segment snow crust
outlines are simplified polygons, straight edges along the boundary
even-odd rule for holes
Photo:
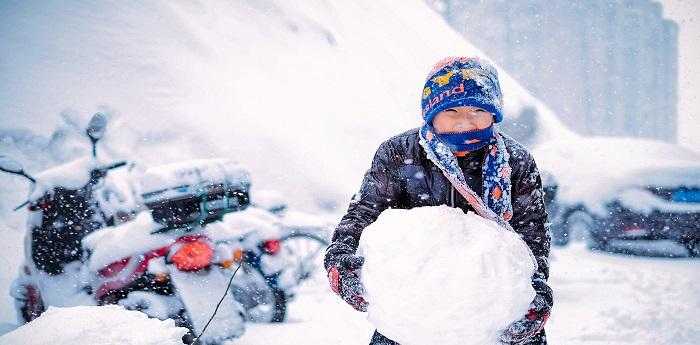
[[[376,222],[364,229],[359,248],[366,259],[362,274],[369,305],[369,319],[381,333],[403,345],[422,344],[496,344],[499,334],[507,325],[523,316],[535,295],[530,281],[536,265],[529,249],[519,236],[471,212],[464,214],[462,210],[445,206],[437,206],[405,210],[391,209],[382,213]]]
[[[95,344],[108,345],[169,345],[182,344],[182,336],[188,331],[184,328],[176,327],[173,320],[162,321],[150,318],[140,312],[127,310],[119,306],[111,305],[107,306],[84,306],[64,308],[51,307],[37,319],[15,330],[0,337],[0,344],[51,345],[91,345]]]
[[[281,235],[280,222],[278,217],[266,210],[255,207],[249,207],[241,211],[232,212],[225,215],[221,221],[214,222],[206,225],[205,232],[209,238],[215,241],[221,241],[234,238],[245,237],[252,241],[258,241],[262,239],[273,239],[277,238]]]

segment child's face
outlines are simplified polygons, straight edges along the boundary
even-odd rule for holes
[[[493,114],[483,109],[469,106],[463,106],[459,107],[451,108],[440,112],[433,120],[433,126],[438,134],[439,133],[462,132],[487,128],[493,124]]]

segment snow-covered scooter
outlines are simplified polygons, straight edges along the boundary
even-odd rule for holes
[[[109,171],[127,164],[123,161],[104,164],[97,156],[97,144],[104,133],[107,123],[105,115],[96,114],[91,120],[86,132],[93,145],[92,155],[52,168],[34,176],[29,175],[18,163],[6,157],[0,157],[0,170],[25,177],[32,182],[32,191],[27,201],[16,209],[28,206],[28,222],[25,240],[25,260],[11,288],[10,294],[14,297],[19,323],[30,322],[38,317],[50,306],[95,305],[117,303],[130,307],[150,302],[150,308],[143,308],[148,315],[163,319],[171,317],[192,331],[184,340],[190,340],[200,334],[218,299],[207,294],[221,295],[227,286],[229,273],[219,272],[198,260],[206,256],[206,238],[193,232],[170,240],[177,231],[151,221],[144,225],[144,219],[152,219],[149,212],[138,213],[143,204],[131,175],[117,178]],[[221,306],[205,336],[199,339],[201,344],[215,343],[240,336],[244,329],[243,308],[230,297]],[[175,268],[167,277],[173,281],[184,281],[168,291],[159,290],[157,284],[162,274],[155,275],[153,280],[146,279],[149,272],[165,272],[158,269],[159,259],[168,258]],[[157,217],[170,217],[185,221],[188,209],[164,208],[151,205]],[[99,262],[107,257],[99,248],[115,253],[128,252],[125,258],[100,266]],[[150,229],[157,228],[156,235],[148,234],[139,238],[132,236],[128,229]],[[168,247],[155,246],[153,241],[168,236]],[[150,292],[159,292],[164,298],[148,298]],[[242,205],[247,204],[247,196],[236,195]],[[130,291],[135,293],[121,300],[118,294]],[[211,206],[218,194],[212,193],[208,201]],[[123,235],[118,241],[99,241]]]
[[[285,319],[287,302],[294,294],[294,290],[310,267],[301,261],[309,246],[300,247],[296,241],[305,234],[297,227],[288,227],[278,213],[282,210],[279,203],[269,204],[269,209],[249,204],[250,177],[246,170],[225,158],[187,161],[149,168],[140,179],[140,193],[146,210],[138,215],[134,221],[118,227],[96,232],[83,239],[83,247],[89,252],[87,265],[93,274],[92,289],[100,303],[118,303],[132,309],[138,309],[154,317],[182,319],[181,312],[186,309],[194,335],[198,334],[213,310],[213,304],[227,289],[226,282],[233,272],[237,272],[223,305],[211,323],[207,334],[213,337],[212,327],[236,324],[235,305],[230,296],[242,307],[248,320],[258,322],[279,322]],[[326,244],[320,243],[315,246],[318,251]]]
[[[186,343],[197,337],[200,344],[213,344],[243,335],[247,310],[227,291],[239,260],[234,260],[235,250],[242,247],[237,237],[216,224],[226,215],[242,212],[249,204],[249,180],[247,172],[228,160],[197,160],[149,168],[140,179],[140,192],[145,208],[134,220],[116,227],[93,232],[83,240],[83,247],[86,251],[89,286],[99,304],[120,304],[129,309],[135,309],[160,319],[172,318],[179,325],[191,329]],[[234,281],[238,281],[245,275],[238,271]]]
[[[98,112],[90,121],[86,133],[92,144],[92,156],[82,158],[54,167],[34,176],[25,172],[21,165],[7,157],[0,157],[0,170],[25,177],[32,183],[32,189],[27,201],[15,209],[19,210],[26,205],[28,212],[27,231],[25,237],[25,255],[24,262],[11,288],[10,294],[14,297],[19,322],[24,323],[35,319],[49,306],[65,306],[95,304],[87,293],[81,289],[80,277],[83,255],[80,243],[83,237],[95,230],[128,220],[128,209],[133,208],[133,199],[123,180],[111,178],[110,170],[127,165],[124,161],[105,163],[96,158],[96,145],[104,133],[107,118]]]
[[[93,155],[52,169],[34,178],[25,173],[19,165],[8,159],[0,160],[2,170],[27,177],[36,185],[29,201],[30,218],[27,239],[27,262],[11,290],[24,323],[39,316],[47,305],[63,306],[95,304],[118,304],[141,311],[160,319],[171,318],[191,330],[188,339],[200,335],[213,311],[215,303],[229,287],[229,279],[236,268],[240,268],[205,335],[200,339],[200,343],[214,343],[239,336],[244,332],[244,319],[260,322],[279,322],[285,319],[287,302],[292,298],[299,283],[309,277],[315,263],[309,259],[328,245],[320,232],[313,216],[304,215],[291,222],[283,216],[287,206],[275,199],[249,207],[250,180],[247,171],[227,160],[196,160],[150,168],[135,180],[132,175],[118,180],[106,172],[127,163],[100,164],[96,157],[96,145],[105,130],[106,119],[98,113],[91,122],[87,134],[93,144]],[[55,236],[46,241],[36,235],[44,233]],[[67,240],[70,248],[64,248],[64,242],[55,240]]]

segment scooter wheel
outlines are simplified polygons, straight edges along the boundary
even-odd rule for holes
[[[21,315],[25,322],[31,322],[37,318],[45,311],[45,307],[40,293],[37,288],[31,285],[27,285],[25,288],[25,299],[21,303],[20,311]]]
[[[275,323],[279,323],[284,321],[286,317],[287,300],[286,295],[284,291],[278,289],[274,289],[274,313],[271,322]]]
[[[685,243],[686,248],[690,257],[700,257],[700,239],[696,238],[690,240]]]

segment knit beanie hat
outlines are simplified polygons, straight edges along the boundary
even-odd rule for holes
[[[503,104],[501,90],[496,69],[487,62],[476,57],[447,57],[436,64],[427,77],[422,95],[422,114],[427,125],[432,127],[432,121],[437,114],[446,109],[461,106],[471,106],[481,108],[494,114],[494,123],[500,123],[503,118],[502,110]]]

